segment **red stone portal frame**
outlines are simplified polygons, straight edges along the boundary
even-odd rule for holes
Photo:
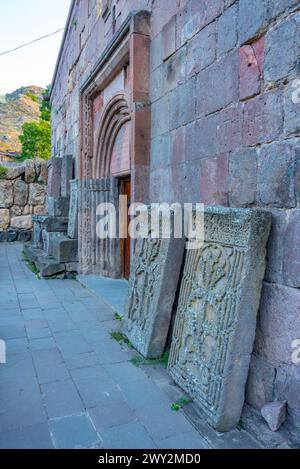
[[[78,179],[97,179],[108,176],[110,150],[117,132],[126,121],[131,121],[131,147],[130,151],[132,191],[132,201],[148,203],[149,195],[150,132],[151,121],[149,95],[150,59],[150,19],[149,12],[141,11],[129,16],[114,37],[102,55],[90,77],[81,88],[81,135],[78,170]],[[118,93],[112,99],[103,115],[99,131],[99,142],[100,148],[95,148],[93,141],[93,111],[92,106],[93,100],[113,79],[122,69],[129,65],[129,90],[127,95]]]
[[[149,12],[141,11],[130,15],[118,31],[100,58],[93,72],[81,88],[80,147],[78,167],[79,189],[79,251],[80,269],[82,273],[93,273],[117,278],[121,277],[121,240],[100,240],[96,238],[96,206],[101,202],[112,202],[117,204],[118,182],[110,172],[111,157],[116,137],[122,127],[130,121],[130,170],[126,175],[131,177],[131,202],[148,203],[149,199],[150,128],[151,122],[149,95],[150,57],[150,21]],[[101,115],[101,120],[94,141],[94,121],[93,102],[124,69],[128,70],[128,86],[121,92],[116,92],[107,104]]]

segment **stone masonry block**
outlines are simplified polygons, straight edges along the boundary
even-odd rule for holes
[[[196,82],[195,78],[192,78],[185,83],[175,88],[169,95],[170,128],[172,130],[193,121],[195,119],[196,103]]]
[[[36,175],[35,167],[35,163],[33,159],[27,159],[25,162],[25,182],[28,183],[32,183],[35,181]]]
[[[300,288],[300,209],[290,212],[288,219],[288,225],[285,234],[284,238],[283,267],[283,278],[284,284],[296,288]],[[299,335],[300,337],[300,330]]]
[[[8,209],[0,209],[0,231],[4,231],[7,230],[10,224],[10,214]]]
[[[273,397],[274,385],[276,373],[276,370],[274,366],[266,360],[254,354],[253,353],[251,361],[248,378],[246,389],[246,401],[255,408],[259,410],[267,403],[272,401]]]
[[[186,158],[186,131],[187,127],[186,126],[182,126],[172,132],[171,132],[170,136],[171,140],[171,160],[172,164],[177,165],[184,162]]]
[[[46,187],[42,184],[38,183],[33,183],[29,185],[29,196],[28,203],[33,206],[38,205],[43,205],[45,202]]]
[[[13,186],[11,181],[4,180],[0,180],[0,208],[10,208],[13,204]]]
[[[189,42],[187,46],[187,76],[190,77],[198,73],[205,68],[213,63],[216,57],[216,36],[215,23],[209,25],[202,30],[195,36]]]
[[[217,128],[218,124],[218,119],[216,115],[213,115],[205,117],[193,122],[187,126],[186,134],[187,138],[186,145],[186,149],[187,159],[190,160],[212,156],[218,154]]]
[[[240,99],[246,99],[260,92],[261,85],[262,67],[263,63],[264,49],[265,40],[263,36],[262,38],[250,45],[246,45],[240,48],[239,53],[240,66],[239,75],[239,83]]]
[[[243,141],[245,146],[252,146],[261,143],[273,141],[278,139],[282,133],[283,119],[283,114],[281,98],[281,94],[279,90],[276,90],[267,92],[253,98],[245,102],[244,109],[243,136]]]
[[[150,70],[152,71],[154,70],[162,64],[163,60],[163,38],[162,33],[160,33],[152,39],[150,46]]]
[[[213,427],[219,431],[227,431],[236,426],[240,419],[245,397],[245,389],[255,335],[256,319],[265,267],[265,249],[270,227],[270,216],[265,212],[246,209],[232,209],[206,206],[204,214],[204,243],[187,250],[183,275],[179,297],[168,366],[168,370],[175,381],[193,399]]]
[[[166,93],[177,87],[177,86],[181,84],[185,81],[186,71],[186,48],[184,47],[180,49],[165,62],[163,68],[164,66],[163,73],[163,78],[165,86],[165,91]]]
[[[290,82],[285,88],[283,100],[284,112],[284,133],[285,137],[300,136],[300,79],[298,79]]]
[[[197,104],[197,116],[201,116],[203,114],[209,114],[222,109],[231,103],[237,101],[238,97],[238,56],[236,52],[232,52],[224,57],[207,69],[199,73],[197,80],[197,95],[198,99]]]
[[[151,102],[152,102],[156,101],[162,97],[164,93],[163,74],[163,65],[161,65],[152,72],[150,78],[150,98]]]
[[[184,7],[177,16],[176,39],[176,47],[179,48],[184,44],[202,29],[204,28],[207,23],[206,20],[206,0],[190,0]]]
[[[236,46],[238,38],[237,23],[238,10],[237,5],[234,5],[229,8],[222,14],[218,20],[217,27],[217,50],[219,56],[224,54],[230,51]]]
[[[163,49],[163,60],[165,60],[175,53],[176,47],[176,16],[173,16],[169,22],[164,26],[162,31]]]
[[[268,17],[268,0],[240,0],[239,3],[238,28],[239,34],[239,40],[241,44],[243,44],[252,39],[256,37],[266,24]]]
[[[32,227],[32,219],[31,215],[26,215],[28,216],[20,216],[12,217],[11,220],[11,228],[14,229],[21,229],[30,230]]]
[[[151,122],[152,138],[165,133],[169,131],[170,127],[169,118],[169,99],[167,95],[166,95],[151,105]]]
[[[293,349],[292,345],[295,340],[299,339],[300,323],[300,290],[281,285],[264,283],[259,313],[255,346],[255,352],[275,364],[292,364],[292,359]]]
[[[159,168],[163,168],[170,165],[171,152],[170,151],[170,134],[164,134],[153,139],[151,143],[151,161],[150,170],[152,171]]]
[[[159,358],[163,353],[170,324],[173,305],[180,273],[185,243],[184,239],[150,239],[145,238],[137,242],[134,261],[129,284],[128,297],[128,303],[124,320],[124,331],[137,350],[144,356],[148,358]]]
[[[228,154],[225,153],[216,157],[211,157],[200,160],[200,186],[201,202],[205,204],[214,205],[228,205]]]
[[[231,206],[241,207],[245,206],[246,207],[254,204],[256,200],[257,172],[257,151],[253,148],[243,149],[237,150],[230,155],[229,166],[229,202]]]
[[[170,167],[160,168],[150,172],[150,176],[151,198],[151,202],[155,203],[159,203],[170,202],[171,193],[170,189],[171,185],[171,178]]]
[[[172,165],[171,170],[171,184],[173,195],[172,202],[187,203],[197,203],[201,200],[200,187],[200,164],[201,160],[195,160],[191,161],[186,161],[180,164]]]
[[[296,76],[297,72],[297,66],[300,49],[300,14],[296,14],[283,21],[270,30],[269,31],[266,36],[266,47],[264,63],[264,79],[266,83],[271,82],[290,76]]]
[[[226,152],[234,150],[240,148],[242,140],[242,123],[243,109],[241,105],[237,104],[232,106],[229,108],[218,113],[217,118],[218,122],[217,131],[218,153]]]
[[[294,178],[294,171],[295,159],[294,150],[292,146],[286,143],[274,143],[272,144],[263,146],[258,157],[258,199],[261,204],[265,205],[269,205],[277,207],[294,207],[296,203],[295,199]]]
[[[14,194],[14,204],[23,207],[27,204],[28,196],[28,184],[26,184],[23,180],[19,179],[14,182],[14,186],[13,190]]]

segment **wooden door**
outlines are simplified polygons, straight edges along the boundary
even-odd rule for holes
[[[123,272],[124,278],[129,279],[130,273],[131,248],[131,240],[128,234],[128,228],[127,231],[127,236],[123,241],[122,256],[123,268]],[[131,183],[130,179],[126,179],[122,181],[122,194],[127,196],[127,227],[129,226],[129,222],[130,222],[128,213],[128,209],[131,203]]]

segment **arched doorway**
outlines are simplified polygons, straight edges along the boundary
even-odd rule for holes
[[[98,246],[96,250],[99,254],[96,261],[102,274],[114,277],[118,277],[129,278],[130,270],[130,255],[131,247],[130,238],[121,236],[127,235],[128,217],[128,208],[131,198],[131,182],[130,178],[131,166],[131,121],[129,109],[126,98],[123,93],[118,93],[108,103],[103,112],[98,135],[96,139],[96,151],[93,166],[93,179],[105,182],[103,186],[105,189],[100,196],[100,200],[107,202],[114,203],[118,217],[120,212],[119,199],[120,195],[126,196],[125,206],[122,206],[123,211],[122,224],[119,228],[117,240],[95,240]]]

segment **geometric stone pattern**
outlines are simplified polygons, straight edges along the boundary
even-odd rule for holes
[[[161,356],[164,350],[170,323],[173,305],[177,288],[183,256],[185,239],[175,239],[171,237],[170,239],[155,239],[145,238],[137,240],[134,262],[132,267],[129,285],[129,296],[124,321],[124,331],[136,349],[146,358],[157,358]]]
[[[122,274],[121,263],[121,246],[120,239],[102,239],[98,238],[96,230],[99,218],[96,212],[98,205],[102,203],[108,203],[113,204],[116,209],[116,215],[118,218],[118,205],[119,183],[117,179],[112,177],[106,177],[108,178],[83,180],[78,181],[78,213],[80,230],[79,233],[79,260],[81,273],[86,274],[91,273],[113,278],[120,278]]]
[[[266,245],[270,228],[270,214],[260,211],[245,209],[231,209],[220,207],[206,207],[204,218],[204,244],[199,248],[187,251],[185,264],[173,334],[172,343],[168,367],[171,375],[177,383],[194,399],[213,427],[220,431],[227,431],[234,427],[239,421],[244,401],[245,387],[256,329],[256,317],[259,305],[262,281],[265,270]]]

